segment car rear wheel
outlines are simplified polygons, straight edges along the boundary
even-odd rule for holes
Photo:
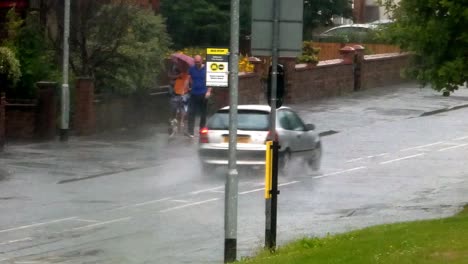
[[[312,154],[307,161],[307,164],[311,170],[316,171],[320,170],[321,160],[322,150],[321,143],[319,142],[313,151]]]
[[[214,175],[216,170],[216,166],[211,164],[206,164],[208,163],[201,162],[201,170],[202,176],[213,175]]]
[[[279,172],[284,175],[288,175],[290,165],[291,161],[291,153],[288,148],[286,150],[279,154],[279,158],[278,163]]]

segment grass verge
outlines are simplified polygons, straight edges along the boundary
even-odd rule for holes
[[[343,234],[330,236],[323,238],[304,238],[279,248],[274,254],[267,251],[260,252],[257,256],[239,261],[239,263],[274,264],[290,264],[294,263],[301,264],[339,263],[354,264],[376,263],[393,264],[413,264],[422,263],[426,264],[445,263],[468,263],[468,205],[463,210],[455,216],[441,219],[400,223],[376,226]]]

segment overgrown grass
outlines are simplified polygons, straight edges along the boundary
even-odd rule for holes
[[[399,264],[420,263],[428,264],[443,263],[468,263],[468,205],[460,213],[452,217],[434,220],[391,224],[372,227],[339,235],[330,236],[323,238],[304,238],[279,248],[274,254],[266,251],[259,253],[256,257],[243,260],[239,263],[290,264],[294,263],[301,264],[339,263],[354,264],[377,263]]]

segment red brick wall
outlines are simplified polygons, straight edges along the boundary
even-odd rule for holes
[[[332,60],[334,61],[324,62],[314,67],[302,67],[298,65],[294,74],[292,88],[288,91],[288,99],[287,103],[294,103],[341,95],[353,91],[354,80],[353,73],[353,65],[345,65],[341,63],[341,60]]]
[[[117,97],[99,97],[99,99],[95,101],[96,123],[96,131],[103,131],[126,127],[134,127],[146,124],[159,124],[167,122],[169,120],[170,110],[169,94],[161,92],[138,97],[139,96]]]
[[[24,103],[6,103],[6,139],[32,139],[35,137],[35,133],[36,115],[37,105],[34,101],[28,104]]]
[[[95,132],[96,126],[96,116],[94,104],[94,83],[93,79],[83,78],[77,79],[76,90],[76,100],[74,118],[73,122],[75,132],[79,135],[89,135]]]
[[[257,104],[261,103],[264,99],[265,95],[260,77],[259,75],[252,73],[242,74],[239,77],[239,83],[238,87],[239,95],[239,104]],[[229,105],[229,88],[213,88],[213,95],[210,101],[209,111],[211,112],[216,110],[224,106]]]
[[[38,92],[38,107],[36,125],[36,133],[39,139],[50,140],[55,138],[57,127],[57,99],[55,95],[58,87],[56,82],[37,82]]]
[[[5,141],[5,105],[6,103],[4,93],[0,94],[0,151],[3,150],[4,145]]]
[[[364,56],[364,61],[363,59],[362,66],[361,87],[362,89],[378,87],[389,85],[397,84],[405,81],[401,76],[401,72],[409,63],[410,55],[406,54],[380,54],[378,55],[372,55]]]

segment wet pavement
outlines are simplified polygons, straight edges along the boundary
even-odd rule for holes
[[[85,138],[73,138],[66,144],[55,142],[31,144],[8,144],[0,159],[0,263],[221,263],[223,254],[224,175],[210,176],[200,175],[193,142],[183,137],[168,140],[163,127],[154,126],[142,131],[124,131]],[[280,177],[278,232],[278,244],[303,236],[320,236],[383,223],[448,216],[456,212],[468,199],[468,165],[465,161],[468,154],[468,107],[468,89],[463,89],[449,97],[441,97],[431,90],[409,84],[359,92],[348,96],[293,106],[306,121],[313,123],[323,134],[324,157],[322,169],[318,174],[299,170],[295,176]],[[264,224],[263,176],[261,172],[256,175],[241,175],[239,187],[239,205],[238,256],[248,256],[263,246]]]

